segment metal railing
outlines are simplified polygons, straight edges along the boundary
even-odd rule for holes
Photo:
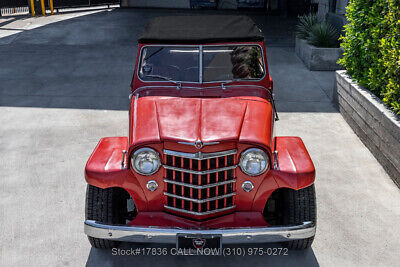
[[[29,12],[28,4],[27,0],[0,0],[0,16],[8,15],[23,14],[28,14]]]
[[[28,14],[29,14],[29,7],[27,6],[23,6],[25,7],[8,7],[0,8],[0,16],[21,15]]]

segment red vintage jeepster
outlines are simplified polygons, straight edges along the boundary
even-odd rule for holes
[[[103,137],[86,163],[85,176],[87,183],[85,232],[94,248],[109,248],[117,246],[121,241],[136,242],[173,243],[179,248],[199,249],[220,247],[224,244],[282,242],[287,248],[304,249],[311,246],[316,231],[316,209],[314,185],[315,171],[313,163],[300,137],[274,137],[275,122],[278,118],[273,100],[273,83],[268,71],[264,39],[261,32],[250,18],[242,16],[179,16],[157,18],[151,21],[139,41],[137,61],[131,85],[128,137]]]

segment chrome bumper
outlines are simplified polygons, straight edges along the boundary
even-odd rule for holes
[[[84,227],[85,234],[92,237],[117,241],[145,243],[167,243],[176,244],[176,234],[201,235],[221,235],[223,244],[259,243],[278,242],[308,238],[315,235],[316,227],[313,222],[305,222],[299,225],[289,226],[269,227],[236,228],[207,230],[171,228],[149,227],[124,226],[110,225],[104,224],[91,220],[86,220]]]

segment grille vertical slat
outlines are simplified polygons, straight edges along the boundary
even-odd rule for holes
[[[165,208],[190,214],[210,214],[233,209],[235,201],[234,197],[236,193],[232,184],[236,182],[233,170],[237,167],[234,164],[234,154],[236,154],[236,150],[232,150],[223,152],[209,153],[213,155],[197,153],[201,156],[195,157],[187,157],[188,153],[169,151],[172,155],[168,154],[165,158],[165,192],[166,196],[165,201]],[[193,156],[198,154],[189,154]],[[217,183],[224,182],[221,184]]]
[[[175,161],[176,161],[175,157],[172,157],[172,166],[176,166]],[[177,172],[173,171],[173,180],[176,181],[176,173]],[[173,193],[176,194],[176,186],[174,183],[173,188]],[[173,201],[173,206],[176,207],[176,198],[174,198]]]
[[[210,159],[207,159],[207,170],[210,170]],[[210,174],[207,174],[207,184],[210,184]],[[210,198],[210,188],[207,188],[207,198]],[[207,202],[207,211],[211,210],[210,209],[210,202]]]
[[[227,186],[229,185],[225,184],[224,189],[224,193],[226,196],[227,192]],[[225,162],[225,167],[228,163],[228,158],[226,155],[224,158]],[[227,171],[224,171],[224,179],[226,182],[227,176]],[[228,199],[224,198],[224,206],[227,206],[227,200]]]
[[[236,192],[236,184],[235,184],[233,185],[232,186],[232,192]],[[235,194],[232,198],[232,202],[235,203],[236,203],[236,196]],[[235,178],[236,174],[236,170],[233,170],[232,172],[232,176],[234,176]]]
[[[181,156],[180,161],[181,161],[180,166],[184,167],[184,158],[182,157]],[[181,187],[181,193],[183,197],[185,194],[184,190],[186,189],[182,186]],[[182,207],[185,208],[185,204],[184,206],[185,203],[183,199],[182,198],[181,203]],[[184,175],[182,172],[181,177],[182,183],[184,180]]]
[[[220,182],[219,173],[218,171],[216,174],[216,182]],[[216,196],[219,196],[219,188],[217,185],[216,190]],[[216,167],[218,170],[219,166],[219,161],[217,158],[216,163]],[[218,202],[219,202],[217,199],[216,204],[216,209],[220,208],[219,207]]]
[[[197,165],[197,170],[200,171],[201,169],[201,161],[197,160],[196,159]],[[201,185],[201,175],[197,175],[198,185]],[[198,199],[201,199],[201,189],[198,189]],[[201,212],[201,206],[200,204],[196,204],[198,205],[198,212]]]
[[[193,167],[193,159],[190,159],[190,163],[189,168],[192,169]],[[193,184],[193,175],[191,172],[190,177],[190,184]],[[190,198],[193,198],[193,188],[190,188]],[[190,211],[193,211],[193,202],[190,202]]]

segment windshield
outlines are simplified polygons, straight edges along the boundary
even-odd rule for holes
[[[162,80],[164,79],[156,76],[166,77],[164,78],[176,81],[197,82],[199,81],[199,47],[165,47],[151,46],[143,48],[142,52],[140,69],[139,70],[140,79],[147,81]]]
[[[145,81],[166,81],[170,80],[184,82],[212,82],[236,80],[258,80],[264,77],[265,72],[261,48],[256,45],[233,45],[231,46],[203,46],[201,55],[199,46],[184,47],[174,46],[147,46],[142,49],[139,71],[139,77]]]

